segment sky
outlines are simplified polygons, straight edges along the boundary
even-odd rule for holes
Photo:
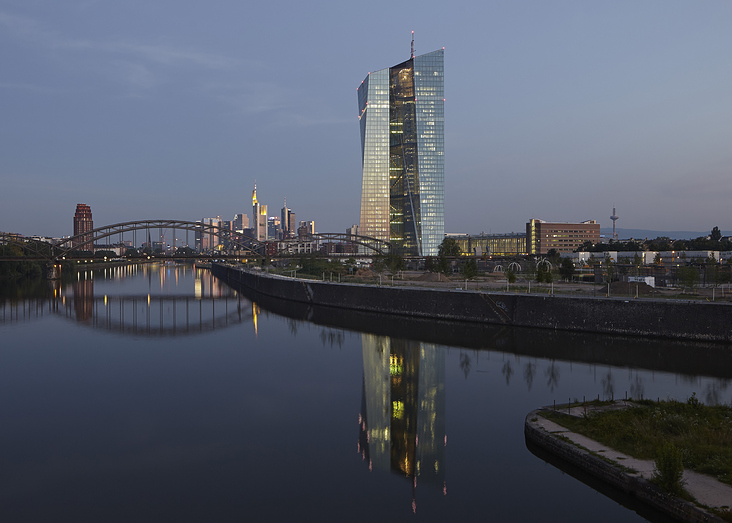
[[[413,30],[417,55],[445,47],[445,232],[521,232],[530,218],[567,222],[595,219],[608,228],[614,202],[619,216],[617,227],[668,230],[732,230],[728,203],[732,188],[732,1],[452,1],[399,2],[179,0],[0,0],[0,231],[53,236],[70,235],[76,203],[90,204],[96,226],[146,219],[194,220],[251,211],[251,193],[256,180],[258,198],[275,217],[286,200],[298,220],[314,220],[318,232],[342,232],[360,219],[361,158],[356,89],[368,73],[408,60]]]

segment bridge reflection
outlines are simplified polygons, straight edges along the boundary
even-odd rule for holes
[[[128,276],[139,276],[137,268],[125,267],[82,272],[77,275],[77,279],[63,289],[58,283],[49,290],[52,294],[46,297],[13,301],[4,299],[0,307],[0,324],[12,324],[33,321],[50,314],[62,317],[96,329],[101,329],[118,334],[151,337],[169,337],[204,333],[252,321],[256,331],[258,307],[213,277],[209,271],[182,266],[174,267],[168,276],[165,265],[154,267],[143,266],[142,271],[148,280],[147,293],[125,294],[95,293],[95,280],[118,279]],[[176,286],[180,271],[188,272],[195,271],[194,293],[185,295],[155,294]]]
[[[237,296],[223,297],[156,296],[146,295],[128,296],[130,295],[97,297],[82,293],[71,298],[63,297],[57,312],[80,323],[118,333],[152,337],[186,335],[208,332],[252,320],[254,311],[249,302]]]

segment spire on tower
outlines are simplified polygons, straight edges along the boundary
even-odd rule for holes
[[[410,57],[413,59],[415,55],[414,54],[414,31],[412,31],[411,50]]]

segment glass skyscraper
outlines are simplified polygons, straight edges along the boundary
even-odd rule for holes
[[[358,89],[358,97],[362,152],[362,189],[359,234],[391,242],[397,252],[407,255],[436,256],[444,235],[444,49],[409,59],[393,67],[370,73]]]

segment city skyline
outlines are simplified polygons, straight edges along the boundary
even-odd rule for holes
[[[613,201],[621,217],[617,228],[707,231],[714,225],[729,231],[724,197],[732,188],[727,170],[732,161],[729,143],[732,109],[726,90],[732,75],[727,63],[732,5],[714,0],[700,6],[676,2],[616,2],[611,5],[576,2],[514,4],[458,2],[447,7],[431,1],[417,10],[404,6],[389,6],[394,16],[382,24],[378,9],[364,13],[356,6],[333,3],[307,28],[300,23],[312,8],[295,3],[249,7],[226,1],[191,8],[167,1],[150,4],[134,1],[121,5],[75,0],[63,3],[8,1],[0,9],[0,53],[6,66],[0,86],[2,149],[0,156],[0,229],[25,234],[66,236],[68,208],[83,200],[93,206],[96,224],[109,224],[146,218],[197,219],[203,216],[232,216],[247,209],[253,180],[271,205],[287,194],[288,204],[318,224],[319,231],[340,231],[358,222],[361,168],[353,89],[371,67],[408,59],[412,29],[418,54],[445,46],[448,53],[446,99],[445,232],[519,232],[530,218],[572,222],[594,219],[608,230]],[[379,29],[364,34],[355,45],[356,21]],[[338,74],[323,75],[323,69],[338,63]]]

